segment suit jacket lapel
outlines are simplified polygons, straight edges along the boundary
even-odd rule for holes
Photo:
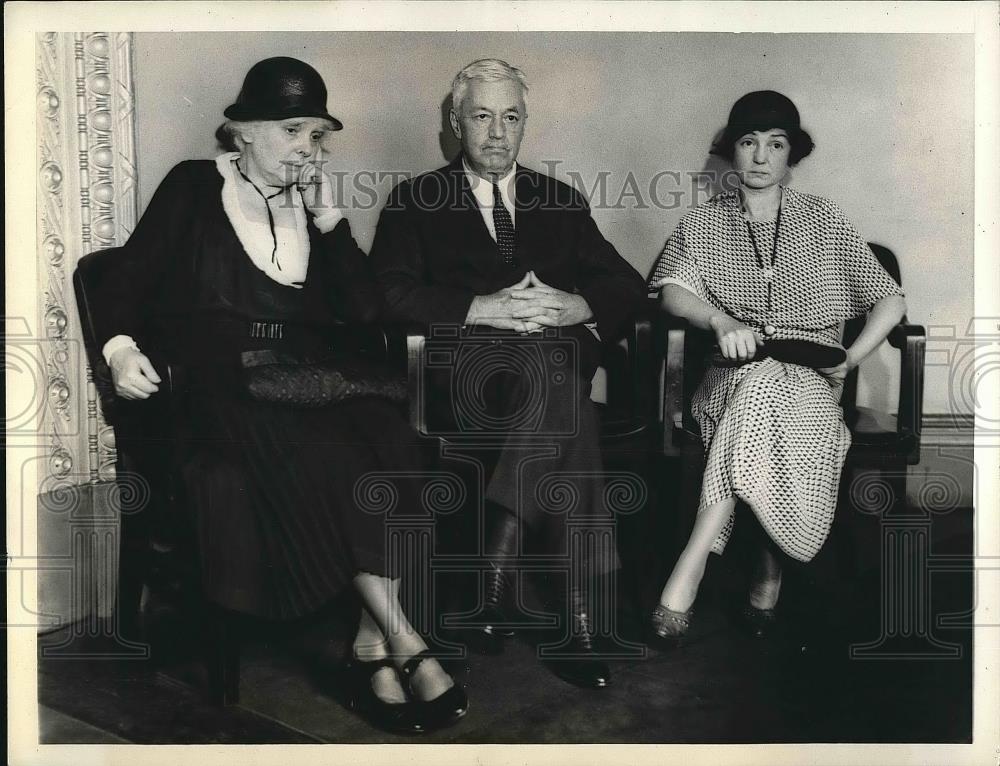
[[[531,247],[539,240],[540,227],[543,223],[539,212],[543,202],[536,175],[519,164],[515,178],[515,209],[516,255],[522,267],[529,268]]]
[[[486,257],[502,261],[497,244],[490,234],[483,217],[482,212],[474,195],[462,162],[461,154],[449,165],[449,178],[456,185],[455,194],[451,197],[458,200],[459,210],[455,212],[460,226],[457,234],[473,253],[481,253]]]

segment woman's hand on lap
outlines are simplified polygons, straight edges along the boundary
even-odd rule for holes
[[[763,345],[763,340],[748,326],[724,313],[720,312],[712,317],[708,322],[716,335],[716,339],[722,355],[727,359],[745,361],[755,358],[758,347]]]
[[[159,390],[157,384],[162,381],[148,357],[133,347],[124,347],[113,353],[110,360],[110,366],[115,390],[118,395],[128,400],[145,399]]]
[[[816,369],[824,377],[825,377],[832,387],[836,387],[838,385],[842,385],[846,377],[852,370],[854,366],[849,359],[834,367]]]

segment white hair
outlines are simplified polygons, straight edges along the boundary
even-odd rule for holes
[[[488,58],[475,61],[467,65],[457,74],[452,83],[452,107],[456,113],[461,113],[461,105],[471,81],[492,82],[507,80],[517,83],[521,90],[522,99],[528,90],[525,74],[519,69],[502,60]]]
[[[241,153],[245,150],[245,143],[243,139],[243,133],[254,130],[261,121],[240,121],[227,119],[216,131],[216,137],[220,144],[226,149],[230,151],[237,151]]]

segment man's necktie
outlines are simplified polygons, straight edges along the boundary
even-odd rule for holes
[[[497,244],[504,261],[509,265],[514,266],[515,232],[511,217],[503,202],[498,184],[493,183],[493,218]]]

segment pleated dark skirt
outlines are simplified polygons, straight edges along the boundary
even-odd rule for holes
[[[260,617],[290,619],[310,614],[334,599],[360,571],[396,578],[401,573],[387,555],[386,503],[372,502],[371,483],[380,474],[390,474],[393,517],[419,510],[419,491],[416,482],[421,469],[419,443],[398,406],[380,399],[358,399],[318,409],[298,409],[255,402],[240,391],[217,386],[191,396],[192,422],[197,424],[191,459],[182,474],[198,536],[204,586],[209,599],[224,607]]]

